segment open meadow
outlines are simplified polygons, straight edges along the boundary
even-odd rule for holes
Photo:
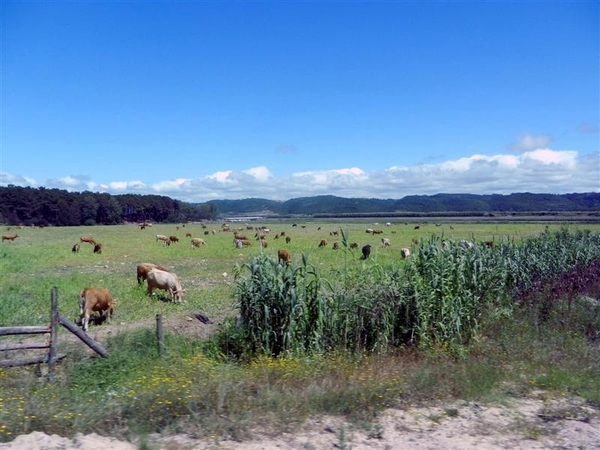
[[[475,242],[508,240],[517,242],[525,237],[537,234],[547,229],[558,230],[562,224],[524,223],[490,224],[465,223],[421,224],[395,221],[390,227],[381,222],[376,225],[370,222],[266,222],[249,224],[231,223],[231,229],[249,237],[252,247],[237,249],[233,244],[233,232],[221,232],[221,223],[208,223],[206,229],[197,224],[160,224],[141,230],[136,224],[112,226],[27,228],[10,230],[20,235],[14,242],[3,242],[0,248],[0,295],[2,299],[0,322],[1,326],[36,325],[45,323],[49,313],[50,288],[58,287],[59,312],[73,321],[78,313],[78,293],[85,287],[107,287],[118,301],[114,321],[118,323],[130,323],[153,319],[158,312],[167,317],[183,317],[190,313],[202,313],[213,319],[235,313],[233,291],[235,266],[244,264],[261,252],[253,227],[266,226],[269,230],[265,253],[276,258],[278,249],[283,248],[290,250],[293,264],[299,264],[303,252],[310,262],[320,269],[324,278],[336,277],[341,266],[379,265],[383,267],[400,263],[400,247],[414,247],[413,240],[429,239],[433,235],[456,240],[466,239]],[[136,265],[141,262],[151,262],[163,265],[177,275],[185,290],[185,304],[174,304],[165,301],[165,292],[157,291],[159,299],[147,297],[145,287],[136,283]],[[341,243],[341,236],[330,235],[341,230],[346,230],[348,242],[358,242],[359,248],[347,251],[333,250],[334,241]],[[91,236],[102,245],[102,254],[94,254],[92,245],[80,242],[81,236]],[[178,237],[180,241],[167,246],[156,240],[156,234]],[[192,248],[188,234],[206,240],[204,247]],[[370,260],[361,260],[361,247],[366,244],[372,245]],[[584,225],[570,224],[569,229],[583,228],[599,231],[600,225]],[[390,239],[390,247],[381,247],[381,237]],[[383,234],[366,233],[367,228],[383,230]],[[322,238],[329,242],[325,248],[317,247]],[[79,253],[71,252],[75,243],[80,243]],[[275,240],[276,234],[286,234]],[[286,244],[285,237],[292,239]]]
[[[381,432],[375,417],[387,408],[404,408],[434,401],[453,406],[457,400],[479,402],[525,397],[533,390],[579,396],[591,410],[573,409],[596,422],[600,403],[600,305],[589,292],[600,288],[600,273],[585,274],[582,291],[588,295],[579,303],[569,290],[568,307],[559,298],[550,306],[535,293],[535,309],[503,308],[468,318],[477,326],[473,335],[463,333],[466,323],[457,324],[459,339],[437,329],[426,346],[401,345],[380,353],[381,341],[367,351],[347,352],[334,349],[329,352],[290,352],[277,358],[259,354],[237,359],[223,353],[223,340],[236,339],[233,334],[214,339],[223,326],[239,315],[239,300],[252,286],[239,287],[248,274],[247,266],[262,254],[276,262],[278,248],[290,251],[293,268],[309,263],[332,292],[326,302],[350,301],[351,296],[337,298],[338,285],[360,296],[369,291],[359,273],[400,273],[418,254],[427,256],[428,243],[469,241],[487,252],[501,251],[502,246],[516,249],[530,237],[573,234],[600,246],[600,224],[523,222],[403,221],[396,219],[367,220],[230,222],[230,231],[222,231],[222,223],[155,224],[142,230],[137,224],[83,227],[11,228],[18,238],[0,244],[0,327],[48,324],[51,288],[58,287],[58,311],[74,323],[78,318],[78,294],[84,287],[105,287],[118,302],[111,322],[91,324],[87,334],[108,348],[108,358],[98,357],[66,329],[59,328],[58,351],[67,355],[59,364],[55,381],[40,384],[39,367],[0,369],[0,442],[10,441],[18,435],[37,431],[72,436],[78,432],[99,434],[132,441],[154,433],[184,433],[206,439],[217,447],[218,442],[250,439],[259,423],[263,434],[274,435],[300,427],[308,418],[323,415],[341,416],[374,438]],[[177,275],[185,291],[183,303],[172,303],[164,290],[148,297],[145,284],[136,282],[136,265],[141,262],[158,263]],[[158,313],[165,319],[166,355],[158,358],[154,323]],[[234,246],[233,230],[248,237],[252,246],[240,248]],[[261,249],[255,237],[256,227],[268,228],[266,248]],[[101,253],[94,253],[92,245],[80,242],[81,236],[90,236],[103,245]],[[334,430],[338,447],[348,445],[342,428]],[[155,238],[158,233],[180,239],[167,246]],[[439,298],[455,295],[447,283],[440,286]],[[594,246],[585,260],[600,260],[600,251]],[[0,359],[18,358],[20,351],[0,352]],[[411,287],[391,277],[390,289]],[[454,406],[440,409],[442,416],[459,414]],[[539,430],[527,428],[521,434],[534,440]],[[370,256],[362,260],[361,246],[372,245]],[[207,244],[194,248],[190,238],[203,238]],[[408,260],[401,257],[402,246],[411,249]],[[482,253],[487,261],[500,261],[497,255]],[[474,268],[473,279],[491,268]],[[422,278],[422,293],[434,285]],[[373,286],[372,292],[389,292],[386,286]],[[212,323],[202,323],[194,314],[206,315]],[[72,251],[74,244],[81,244],[78,252]]]

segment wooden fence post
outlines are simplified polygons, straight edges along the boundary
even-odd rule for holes
[[[157,328],[156,331],[157,335],[157,339],[158,353],[159,357],[162,357],[164,353],[165,348],[163,328],[162,325],[162,316],[160,313],[156,315],[156,324]]]
[[[57,332],[59,321],[59,317],[57,303],[57,288],[55,285],[51,290],[51,301],[50,324],[50,338],[48,356],[47,365],[48,363],[48,378],[51,382],[54,378],[54,373],[57,350]]]

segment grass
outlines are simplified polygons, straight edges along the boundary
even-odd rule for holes
[[[208,225],[217,232],[205,236],[200,226],[188,224],[178,230],[171,224],[140,230],[134,225],[107,227],[21,229],[17,241],[0,245],[0,326],[41,325],[48,323],[50,288],[57,285],[60,313],[74,320],[77,314],[77,294],[85,286],[107,287],[119,301],[113,321],[114,333],[103,341],[109,351],[109,358],[94,358],[82,344],[65,340],[66,329],[59,332],[59,349],[69,356],[59,365],[55,383],[42,383],[34,368],[0,369],[0,441],[9,441],[19,434],[37,430],[64,435],[93,432],[127,438],[154,432],[187,432],[209,436],[243,439],[257,422],[273,430],[291,429],[313,414],[341,414],[357,422],[369,422],[383,409],[433,400],[472,399],[482,400],[524,395],[532,389],[544,389],[560,394],[577,394],[600,406],[600,358],[598,347],[586,339],[589,328],[599,327],[589,316],[599,314],[589,302],[576,300],[569,315],[549,315],[543,323],[533,311],[526,310],[508,320],[483,322],[478,337],[458,356],[439,343],[421,351],[405,346],[384,354],[343,352],[274,358],[256,356],[239,362],[224,357],[215,341],[200,341],[184,329],[166,334],[166,357],[158,358],[153,327],[130,330],[125,325],[143,321],[151,323],[157,312],[172,318],[184,318],[197,311],[219,320],[235,315],[233,273],[261,252],[256,244],[246,249],[234,249],[231,233],[221,233],[219,224]],[[303,252],[325,279],[336,280],[353,271],[385,270],[401,263],[398,248],[411,245],[412,238],[428,239],[433,235],[477,241],[506,238],[517,242],[525,237],[560,228],[559,224],[430,224],[415,231],[413,223],[381,227],[393,246],[381,248],[378,237],[364,233],[369,222],[323,222],[297,223],[276,222],[267,224],[271,231],[266,253],[275,257],[278,248],[289,248],[295,266],[300,264]],[[161,263],[176,272],[186,291],[186,304],[178,305],[147,297],[143,286],[136,285],[135,265],[142,261]],[[333,232],[343,228],[349,242],[374,245],[370,260],[360,261],[360,250],[332,250]],[[71,253],[71,247],[83,235],[91,235],[104,245],[102,255],[93,254],[91,247],[82,244],[80,254]],[[178,235],[181,241],[166,248],[155,241],[155,234]],[[185,233],[206,239],[207,245],[193,250]],[[289,244],[272,236],[283,231],[293,239]],[[598,225],[569,225],[570,229],[585,228],[600,231]],[[316,246],[323,237],[330,242],[323,250]],[[105,326],[90,326],[90,334]]]

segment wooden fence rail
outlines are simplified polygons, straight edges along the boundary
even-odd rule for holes
[[[59,315],[57,305],[57,287],[52,287],[51,292],[50,325],[46,327],[42,326],[34,326],[0,327],[0,336],[19,335],[28,335],[41,334],[48,335],[46,342],[18,343],[13,343],[4,345],[0,345],[0,351],[28,350],[29,349],[48,349],[47,354],[24,359],[0,360],[0,367],[13,367],[44,363],[48,364],[48,378],[52,379],[54,375],[54,370],[56,362],[64,358],[66,355],[57,353],[57,331],[58,325],[61,325],[81,339],[84,343],[101,356],[106,357],[108,353],[101,344],[92,339],[82,330],[63,316]]]

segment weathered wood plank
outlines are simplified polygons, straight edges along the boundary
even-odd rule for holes
[[[38,342],[39,343],[20,343],[14,344],[0,345],[0,351],[24,350],[31,349],[42,349],[49,348],[51,344]]]
[[[61,315],[59,315],[59,323],[69,330],[93,350],[100,355],[104,357],[108,356],[107,350],[99,343],[94,340],[90,337],[81,329],[76,325]]]
[[[0,360],[0,367],[6,368],[8,367],[12,367],[30,365],[42,363],[46,363],[48,355],[42,355],[26,359],[18,360]],[[64,354],[59,354],[55,356],[55,361],[61,360],[67,356]]]
[[[18,327],[0,327],[0,336],[10,335],[25,334],[41,334],[50,333],[51,331],[50,327],[38,326],[22,326]]]

